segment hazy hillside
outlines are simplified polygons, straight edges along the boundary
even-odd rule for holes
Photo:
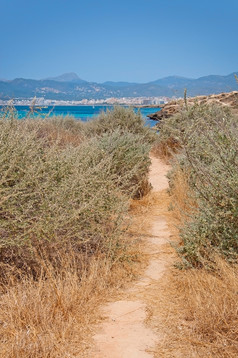
[[[145,84],[121,82],[115,82],[109,81],[101,84],[82,80],[76,73],[68,73],[60,76],[46,79],[38,80],[18,78],[10,81],[0,80],[0,99],[39,97],[43,97],[47,99],[70,100],[80,100],[84,98],[91,99],[99,98],[101,99],[111,97],[126,97],[159,96],[178,97],[183,96],[184,88],[187,88],[188,96],[216,94],[222,92],[228,92],[233,90],[237,90],[237,83],[235,80],[234,73],[224,76],[214,75],[202,77],[196,79],[192,79],[176,76],[171,76],[156,80]]]
[[[59,82],[73,82],[82,83],[86,83],[87,81],[81,79],[76,73],[72,72],[70,73],[66,73],[59,76],[55,77],[46,78],[46,80],[53,80]]]

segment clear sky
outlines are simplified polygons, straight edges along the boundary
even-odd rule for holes
[[[89,81],[103,82],[108,80],[146,82],[170,75],[176,75],[194,78],[210,74],[220,74],[224,75],[238,70],[238,0],[98,0],[0,0],[0,78],[11,79],[18,77],[38,79],[61,74],[67,72],[75,72],[82,78]]]

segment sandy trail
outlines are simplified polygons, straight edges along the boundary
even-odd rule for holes
[[[149,228],[148,235],[145,239],[145,252],[149,257],[149,261],[148,265],[140,277],[120,296],[120,300],[110,303],[103,307],[103,315],[107,318],[98,326],[97,333],[94,337],[95,347],[89,357],[96,358],[152,358],[157,343],[163,339],[163,334],[157,331],[155,332],[146,322],[150,308],[148,302],[145,298],[149,291],[153,289],[153,285],[158,285],[160,280],[171,265],[174,259],[169,242],[170,240],[170,232],[168,228],[164,206],[162,198],[161,205],[159,200],[157,205],[147,214],[150,218],[151,223]],[[150,172],[150,181],[153,187],[154,194],[163,197],[168,186],[168,181],[166,177],[169,167],[160,160],[153,157]]]

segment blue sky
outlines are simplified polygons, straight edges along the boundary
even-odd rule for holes
[[[118,81],[126,81],[147,82],[171,75],[176,75],[194,78],[210,74],[228,74],[234,71],[238,71],[238,48],[237,44],[238,30],[238,0],[119,0],[0,0],[0,78],[12,79],[17,77],[32,78],[38,79],[61,74],[67,72],[75,72],[84,80],[101,82],[109,80]]]

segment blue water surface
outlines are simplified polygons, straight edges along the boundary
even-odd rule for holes
[[[105,106],[101,105],[95,106],[89,106],[83,105],[85,106],[52,106],[42,107],[36,108],[35,116],[39,116],[43,117],[48,116],[50,117],[54,115],[60,115],[64,116],[68,115],[72,116],[77,119],[84,121],[92,119],[102,112],[113,108],[113,106]],[[139,109],[142,115],[146,120],[146,125],[153,127],[156,123],[156,121],[151,120],[146,117],[149,114],[154,113],[160,110],[160,107],[153,108],[149,108],[133,108],[136,113]],[[15,106],[15,108],[18,113],[18,118],[25,118],[29,114],[30,106]],[[4,110],[4,106],[0,106],[0,110]]]

